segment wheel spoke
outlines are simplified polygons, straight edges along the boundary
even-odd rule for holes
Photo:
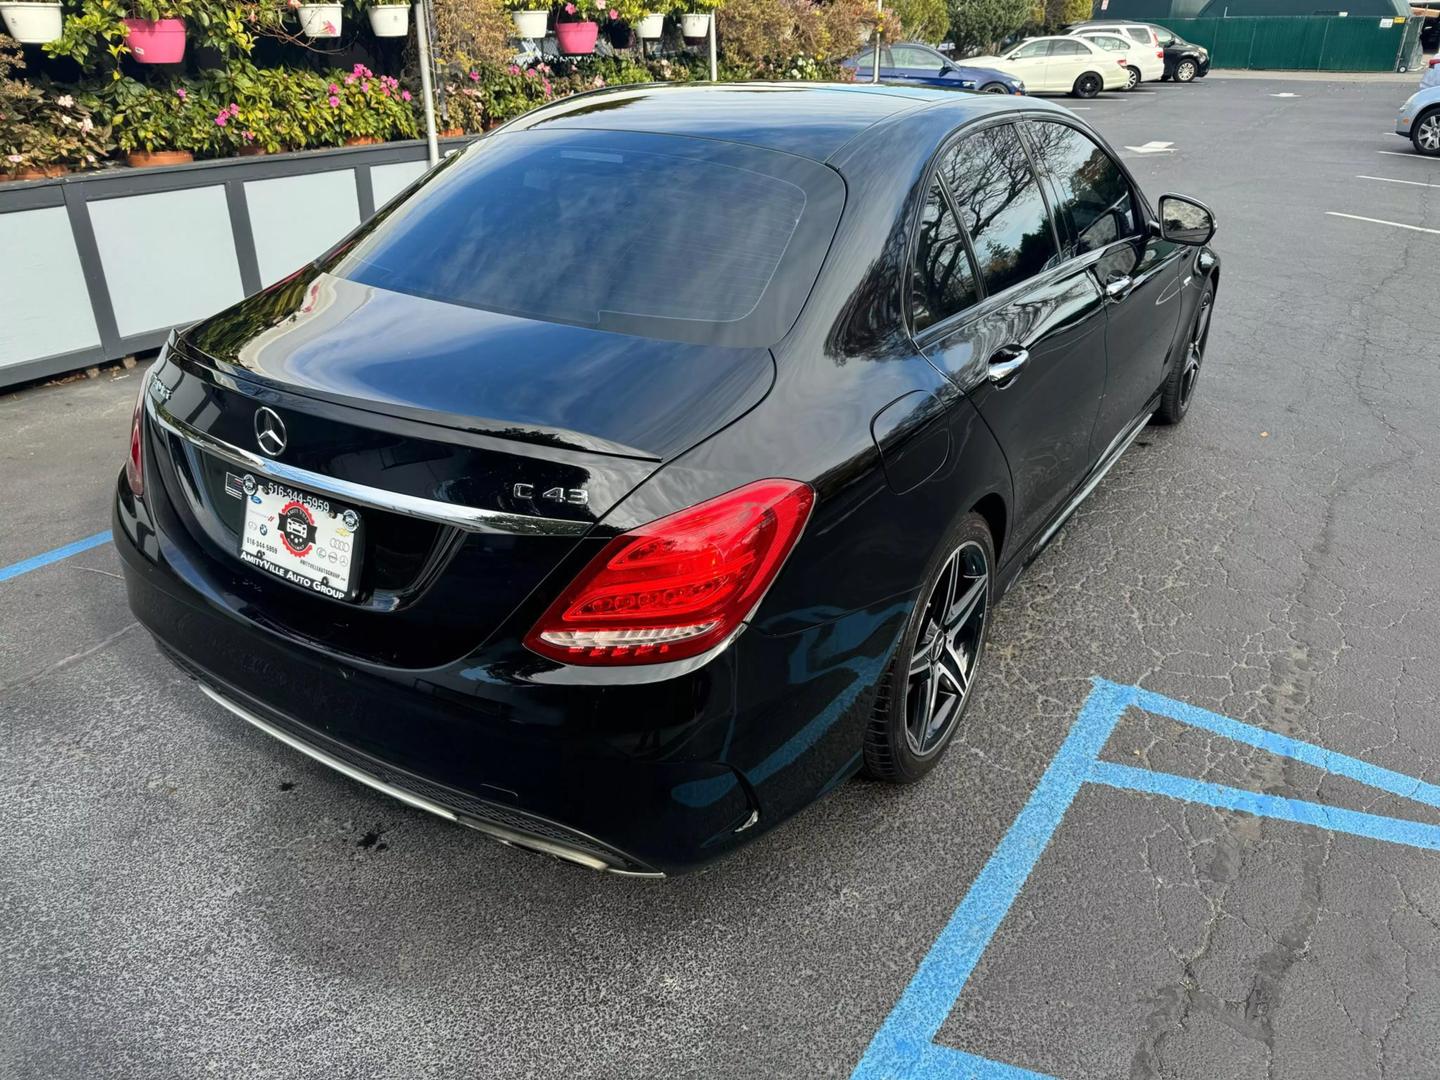
[[[965,626],[987,593],[988,585],[988,575],[983,573],[970,581],[967,589],[958,605],[952,604],[947,614],[946,623],[947,630],[952,631]]]
[[[952,685],[958,703],[963,699],[969,684],[968,662],[956,646],[952,643],[948,645],[944,656],[938,666],[940,676]]]

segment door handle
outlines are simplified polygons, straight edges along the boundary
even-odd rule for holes
[[[998,351],[991,357],[988,367],[988,377],[991,382],[997,384],[1006,383],[1013,378],[1028,361],[1030,357],[1028,350],[1018,346],[1009,346]]]
[[[1110,302],[1116,302],[1126,299],[1134,287],[1134,279],[1127,275],[1108,281],[1104,286],[1104,295],[1106,300]]]

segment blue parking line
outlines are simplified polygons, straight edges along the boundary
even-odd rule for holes
[[[113,534],[108,530],[18,562],[0,569],[0,584],[24,574],[109,542]]]
[[[851,1080],[893,1080],[922,1077],[949,1080],[1054,1080],[1043,1074],[934,1043],[935,1037],[1082,786],[1087,783],[1170,798],[1428,850],[1440,850],[1440,826],[1229,787],[1185,777],[1101,760],[1099,756],[1123,713],[1133,707],[1341,775],[1379,790],[1440,808],[1440,787],[1358,759],[1192,706],[1134,686],[1124,686],[1097,678],[1081,711],[1026,804],[927,953],[899,1001],[871,1041]]]

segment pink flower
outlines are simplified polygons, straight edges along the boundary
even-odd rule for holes
[[[538,67],[538,71],[539,70],[547,75],[551,73],[551,69],[549,65],[542,62]]]
[[[337,36],[337,32],[333,22],[326,20],[323,24],[322,28],[326,36]]]
[[[241,132],[243,141],[247,144],[253,141],[255,137],[254,132],[247,129]]]
[[[18,164],[23,160],[21,155],[17,154],[11,154],[6,157],[8,161],[13,164]]]
[[[370,88],[370,83],[368,79],[361,83],[362,92],[368,93]]]
[[[574,3],[566,3],[564,10],[567,14],[574,15],[577,9]]]
[[[511,64],[508,68],[509,74],[514,75],[520,75],[520,69],[517,65]]]
[[[346,75],[344,81],[346,85],[352,85],[358,81],[358,76],[353,73]]]
[[[340,106],[340,98],[335,95],[331,95],[328,99],[329,105],[333,108]]]
[[[333,82],[329,84],[328,89],[329,93],[333,95],[340,93],[340,87]]]
[[[228,111],[231,117],[238,117],[240,110],[238,104],[232,102],[228,107]]]
[[[407,103],[411,101],[411,93],[407,90],[403,90],[401,93],[401,97],[403,101],[407,102]]]
[[[617,20],[619,16],[618,15],[618,11],[614,8],[609,8],[608,15],[611,20]]]
[[[223,111],[214,118],[214,123],[218,126],[225,127],[228,123],[228,112]]]
[[[481,77],[479,72],[473,70],[469,72],[469,77],[472,81],[477,82],[479,81]]]
[[[181,87],[175,89],[176,94],[183,102],[187,97],[187,92],[185,88]]]
[[[527,69],[525,72],[525,76],[528,78],[535,78],[537,74],[534,69]]]

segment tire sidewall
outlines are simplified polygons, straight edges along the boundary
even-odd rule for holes
[[[1175,76],[1176,81],[1187,83],[1193,81],[1199,68],[1192,60],[1186,59],[1181,61],[1176,65]]]
[[[931,770],[945,753],[968,712],[973,696],[974,679],[981,676],[990,626],[990,614],[995,599],[996,563],[993,541],[986,520],[978,513],[970,512],[957,519],[951,526],[927,563],[905,630],[887,672],[891,690],[887,715],[872,718],[872,724],[884,722],[887,751],[894,768],[885,772],[867,767],[871,775],[902,782],[917,780]],[[952,555],[962,546],[971,541],[977,542],[984,552],[987,568],[986,615],[974,664],[971,685],[959,717],[939,744],[922,757],[913,751],[906,736],[906,694],[908,690],[908,672],[924,622],[927,603],[941,573]],[[867,766],[870,753],[867,745]]]
[[[1098,95],[1103,88],[1103,82],[1098,75],[1091,73],[1086,73],[1078,77],[1072,89],[1074,96],[1083,99],[1091,99]],[[1093,87],[1087,92],[1086,86]]]
[[[1426,122],[1432,120],[1440,121],[1440,108],[1432,108],[1419,116],[1414,123],[1411,130],[1411,137],[1412,145],[1418,154],[1428,157],[1440,156],[1440,148],[1433,150],[1427,150],[1421,146],[1419,136],[1421,125]]]

